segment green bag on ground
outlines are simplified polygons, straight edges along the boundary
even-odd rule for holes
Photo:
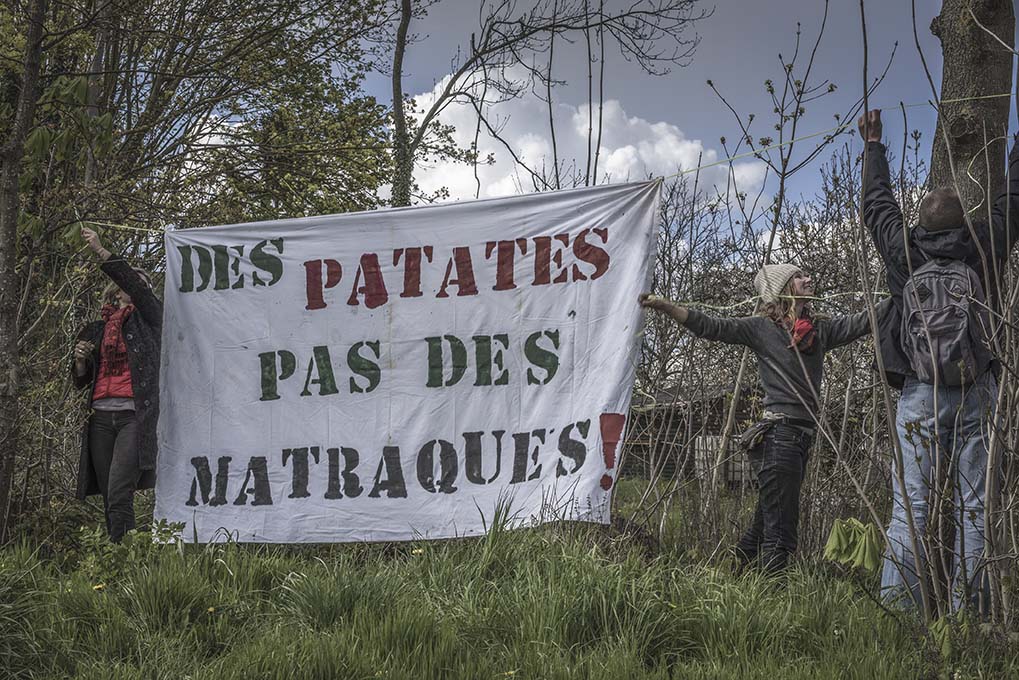
[[[849,565],[870,572],[875,572],[881,567],[883,548],[881,534],[876,526],[869,523],[865,525],[856,518],[835,521],[824,551],[825,558],[834,562]]]

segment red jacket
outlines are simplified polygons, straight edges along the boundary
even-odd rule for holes
[[[134,307],[117,308],[112,305],[105,305],[102,311],[104,330],[100,347],[98,371],[92,396],[93,401],[106,398],[134,398],[131,375],[128,358],[128,349],[125,342],[123,327],[124,321],[134,312]]]
[[[96,379],[95,386],[92,397],[93,401],[100,399],[117,397],[120,398],[134,398],[130,370],[125,370],[119,375],[104,375],[102,370],[103,366],[101,360],[99,373]]]

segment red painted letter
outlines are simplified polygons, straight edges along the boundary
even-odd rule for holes
[[[600,236],[603,243],[607,243],[608,237],[608,228],[595,228],[593,229],[585,229],[579,232],[573,243],[573,254],[579,260],[594,266],[595,270],[590,276],[590,280],[597,279],[607,271],[610,261],[609,254],[602,247],[586,242],[586,237],[591,231]],[[573,281],[588,279],[575,263],[572,268]]]
[[[475,280],[469,247],[454,247],[453,256],[448,263],[443,282],[436,297],[443,298],[448,297],[447,287],[452,284],[456,284],[459,290],[458,296],[478,295],[478,291]],[[457,277],[453,279],[449,278],[455,266]]]
[[[497,261],[496,284],[492,289],[498,291],[516,289],[514,278],[515,248],[519,247],[521,254],[527,254],[527,240],[523,238],[513,240],[507,241],[491,241],[486,243],[485,258],[490,259],[493,250],[497,250]]]
[[[428,262],[432,262],[433,246],[424,246],[394,250],[393,265],[397,266],[402,255],[406,253],[404,273],[404,287],[400,297],[405,298],[422,296],[421,285],[421,269],[422,261],[421,257],[423,252]]]
[[[311,260],[304,263],[306,271],[306,310],[312,310],[321,309],[327,307],[323,295],[324,290],[334,287],[340,282],[342,275],[342,266],[335,260],[327,259],[325,260]],[[322,269],[324,263],[325,267],[326,278],[324,286],[322,278],[323,274]]]
[[[357,298],[359,294],[364,294],[365,306],[371,310],[384,304],[388,301],[388,295],[381,272],[377,255],[373,253],[364,253],[360,259],[360,265],[355,276],[352,292],[347,304],[355,307],[359,304]],[[359,286],[363,274],[365,286]]]

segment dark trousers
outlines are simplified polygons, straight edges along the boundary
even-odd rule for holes
[[[769,429],[762,442],[749,451],[750,462],[757,476],[759,488],[758,501],[751,526],[737,544],[736,555],[744,566],[759,566],[768,574],[778,574],[784,571],[797,546],[800,492],[805,473],[812,436],[799,428],[779,422]]]
[[[89,441],[90,457],[103,499],[108,533],[112,542],[119,542],[125,533],[135,527],[133,497],[140,475],[137,447],[135,411],[96,411],[92,413],[89,428]]]

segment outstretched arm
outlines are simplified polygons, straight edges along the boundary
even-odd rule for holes
[[[834,317],[829,322],[829,328],[825,344],[826,351],[852,342],[870,332],[869,311],[864,311],[859,313]],[[887,298],[875,306],[875,315],[879,325],[892,306],[891,298]]]
[[[734,344],[753,346],[756,336],[753,327],[755,320],[751,317],[729,319],[713,317],[701,313],[675,304],[663,298],[645,293],[640,296],[639,301],[642,306],[667,314],[693,333],[697,337]]]
[[[688,312],[687,308],[677,305],[666,299],[658,296],[647,293],[642,293],[639,297],[639,302],[642,307],[654,310],[672,317],[678,324],[685,324],[688,317]]]

